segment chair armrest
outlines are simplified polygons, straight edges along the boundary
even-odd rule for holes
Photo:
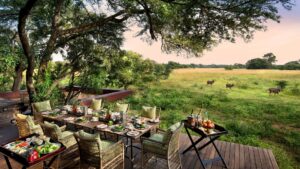
[[[156,132],[161,133],[166,133],[166,131],[162,129],[158,128],[156,128]]]
[[[111,160],[115,158],[116,156],[120,155],[124,155],[124,144],[121,139],[120,141],[119,139],[119,141],[115,143],[111,146],[103,150],[101,150],[101,158],[105,157],[104,156],[109,157],[113,158]]]
[[[66,130],[66,125],[62,125],[64,126],[59,127],[62,132]]]
[[[162,142],[161,142],[150,139],[146,137],[142,137],[140,138],[141,140],[142,146],[144,141],[148,141],[159,144],[163,146],[167,144]]]

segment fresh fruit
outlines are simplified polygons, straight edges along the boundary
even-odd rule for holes
[[[210,120],[205,120],[204,122],[203,120],[202,126],[205,128],[210,128],[211,129],[215,127],[214,123]]]
[[[28,157],[28,161],[31,162],[37,160],[39,157],[39,153],[35,150],[34,150],[31,152],[30,153]]]

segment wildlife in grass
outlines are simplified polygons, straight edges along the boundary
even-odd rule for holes
[[[278,87],[276,88],[269,88],[268,90],[270,95],[271,94],[273,93],[275,96],[275,94],[279,94],[282,90],[282,89]]]
[[[232,89],[230,88],[234,87],[234,84],[231,83],[227,83],[226,86],[226,88]]]
[[[213,86],[212,85],[214,84],[215,80],[209,80],[207,81],[207,85]]]

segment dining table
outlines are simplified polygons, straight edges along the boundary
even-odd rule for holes
[[[53,114],[52,112],[43,112],[42,115],[44,121],[49,121],[58,123],[64,125],[68,126],[69,125],[74,126],[78,129],[89,129],[93,133],[103,133],[105,138],[107,134],[111,134],[116,136],[118,141],[120,138],[124,138],[125,146],[125,152],[130,151],[129,155],[126,153],[125,157],[129,159],[131,163],[131,167],[133,168],[135,156],[134,153],[133,148],[141,150],[141,148],[133,144],[134,142],[139,140],[141,136],[142,136],[156,130],[159,125],[159,121],[155,121],[151,119],[142,117],[138,117],[144,125],[144,128],[128,127],[128,125],[135,126],[133,118],[136,116],[128,117],[126,118],[126,122],[122,122],[118,124],[114,124],[110,125],[109,122],[110,120],[105,119],[105,115],[101,116],[96,120],[92,117],[96,117],[92,114],[87,114],[80,116],[76,115],[76,113],[61,111],[56,110],[57,113]],[[119,131],[114,130],[114,127],[118,125],[119,126],[124,126],[124,129]],[[78,122],[78,119],[85,119],[83,120]],[[128,133],[136,133],[133,135]]]

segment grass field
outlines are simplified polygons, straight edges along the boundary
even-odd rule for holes
[[[210,119],[224,126],[229,130],[229,134],[221,139],[228,141],[244,144],[263,147],[272,149],[275,155],[280,168],[288,169],[291,168],[300,168],[300,71],[262,70],[235,70],[213,69],[178,69],[173,71],[168,79],[145,86],[139,88],[135,87],[136,92],[134,96],[128,99],[134,109],[138,109],[143,105],[155,105],[162,108],[161,118],[163,122],[162,126],[166,127],[173,123],[186,117],[194,108],[203,107],[208,111]],[[267,88],[276,87],[278,81],[286,81],[287,85],[279,95],[270,95]],[[225,89],[226,83],[233,83],[235,86],[231,89]],[[211,86],[206,85],[207,80],[216,80],[215,84]]]

